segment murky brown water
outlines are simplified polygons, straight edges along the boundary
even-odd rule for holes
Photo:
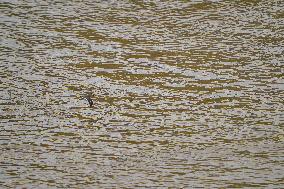
[[[284,30],[283,1],[171,1],[167,2],[149,1],[33,1],[1,0],[0,9],[1,45],[0,68],[1,86],[0,97],[0,188],[167,188],[246,188],[280,188],[284,182],[284,135],[283,126],[284,122],[283,37]],[[87,101],[82,98],[86,95],[91,95],[96,105],[92,108],[88,107]]]

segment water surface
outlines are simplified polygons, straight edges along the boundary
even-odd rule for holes
[[[283,184],[284,126],[283,33],[283,15],[284,3],[276,0],[268,1],[145,1],[12,1],[0,0],[0,35],[1,39],[0,72],[0,188],[168,188],[280,188]],[[82,98],[89,94],[96,103],[91,109],[86,101]]]

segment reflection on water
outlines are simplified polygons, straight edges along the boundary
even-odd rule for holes
[[[114,187],[129,188],[144,187],[159,188],[171,187],[178,188],[191,188],[204,187],[208,188],[261,187],[279,188],[283,182],[283,125],[284,121],[283,110],[283,47],[280,42],[283,38],[283,1],[190,1],[181,2],[92,1],[48,2],[44,1],[28,2],[3,0],[0,5],[1,46],[0,83],[0,151],[0,186],[6,188],[94,188],[110,188]],[[82,98],[90,94],[94,102],[94,107],[89,107],[88,102]]]

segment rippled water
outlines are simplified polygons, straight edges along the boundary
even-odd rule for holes
[[[284,21],[283,17],[284,2],[275,0],[267,1],[144,1],[33,1],[1,0],[0,9],[1,42],[0,85],[0,184],[1,188],[162,188],[170,187],[175,188],[248,188],[255,187],[280,188],[284,181],[284,133],[283,129],[284,117],[283,43]],[[83,96],[90,95],[96,104],[91,109]]]

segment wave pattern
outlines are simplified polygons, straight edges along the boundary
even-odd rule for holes
[[[178,188],[215,187],[222,188],[245,187],[280,187],[283,179],[283,125],[284,121],[283,62],[283,12],[284,4],[280,1],[238,1],[232,2],[215,0],[217,1],[164,2],[156,1],[145,2],[127,1],[75,1],[63,2],[39,1],[35,2],[13,1],[2,1],[0,17],[1,36],[0,93],[0,168],[0,186],[9,188],[24,187],[110,188],[119,186],[124,188],[145,187],[158,188],[173,187]],[[88,94],[94,101],[94,107],[89,108],[87,102],[82,98]]]

